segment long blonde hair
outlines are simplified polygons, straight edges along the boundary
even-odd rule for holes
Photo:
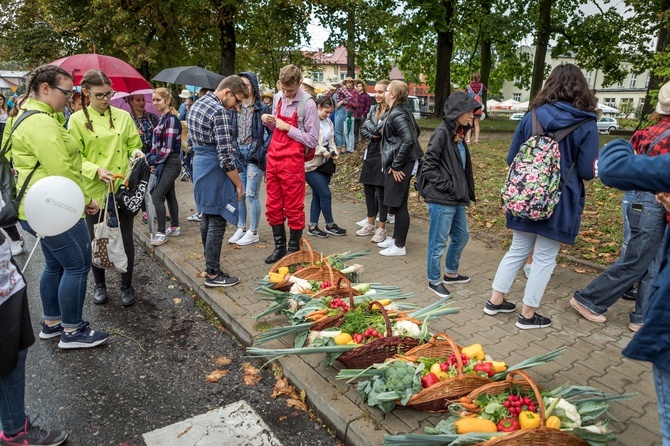
[[[168,111],[176,116],[180,115],[179,114],[174,105],[175,101],[171,93],[168,89],[163,87],[160,87],[156,89],[155,88],[154,93],[160,95],[165,101],[168,105],[169,108]]]

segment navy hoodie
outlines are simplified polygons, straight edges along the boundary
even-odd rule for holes
[[[586,120],[591,121],[582,125],[560,142],[559,147],[561,155],[561,177],[565,183],[557,206],[549,219],[536,221],[515,217],[508,212],[506,216],[508,228],[525,232],[534,233],[562,243],[573,244],[578,233],[585,202],[585,189],[583,181],[593,179],[595,175],[595,162],[598,156],[599,140],[595,114],[578,109],[567,103],[559,101],[553,104],[545,104],[535,109],[538,118],[545,132],[555,132]],[[532,113],[527,113],[517,126],[507,157],[507,165],[511,164],[520,147],[532,134]],[[576,167],[568,179],[568,174],[573,163]]]
[[[262,114],[271,113],[271,108],[261,101],[257,77],[253,72],[242,72],[237,76],[245,77],[251,82],[254,92],[254,110],[252,120],[252,142],[246,159],[240,161],[245,165],[249,163],[254,164],[264,171],[266,167],[266,159],[267,149],[270,143],[271,137],[271,131],[262,123],[261,118]],[[238,143],[238,130],[237,113],[234,109],[230,111],[232,118],[232,124],[233,146],[237,154],[241,159]]]

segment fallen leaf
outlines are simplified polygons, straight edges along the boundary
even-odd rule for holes
[[[256,244],[256,248],[259,249],[265,249],[267,246],[268,245],[260,244]]]
[[[575,272],[581,274],[586,274],[587,272],[587,270],[583,269],[574,269]]]
[[[206,271],[203,271],[199,272],[196,276],[196,277],[201,278],[207,277],[206,276]]]
[[[281,416],[279,419],[279,421],[283,421],[287,419],[289,417],[285,416]]]
[[[307,412],[307,408],[306,404],[302,401],[297,399],[291,398],[290,397],[287,401],[287,406],[296,408],[304,411]]]
[[[215,364],[219,366],[226,366],[230,364],[231,364],[232,360],[224,356],[221,356],[214,359]]]
[[[174,304],[180,304],[182,301],[182,299],[180,298],[174,298],[173,301]]]
[[[221,378],[227,376],[228,372],[227,370],[218,369],[216,370],[215,370],[207,376],[206,381],[213,383],[214,383],[218,382]]]
[[[488,229],[489,228],[493,227],[493,224],[489,222],[486,222],[485,225]]]
[[[189,253],[188,255],[188,259],[191,260],[198,260],[203,258],[203,255],[201,254],[193,253]]]
[[[233,247],[234,250],[241,250],[241,246],[240,246],[236,244]]]
[[[180,438],[188,432],[192,427],[193,426],[188,426],[185,430],[178,434],[177,436],[178,440]]]
[[[278,378],[274,387],[273,392],[271,396],[273,398],[277,398],[278,396],[285,395],[291,397],[298,398],[295,388],[288,383],[288,379],[285,377],[281,377],[283,378]]]
[[[172,290],[173,289],[175,288],[175,285],[169,285],[167,288]]]
[[[251,386],[255,385],[263,378],[260,374],[260,370],[256,368],[252,365],[248,363],[244,363],[244,369],[243,378],[246,385]]]

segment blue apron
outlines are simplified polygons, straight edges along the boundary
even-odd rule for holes
[[[216,145],[205,145],[203,146],[193,146],[193,169],[194,195],[197,208],[201,213],[212,215],[219,215],[233,225],[237,225],[238,219],[238,205],[237,192],[235,186],[224,170],[220,167]]]

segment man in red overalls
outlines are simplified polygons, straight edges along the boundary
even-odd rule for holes
[[[302,96],[306,94],[300,87],[302,80],[302,74],[297,66],[290,64],[280,70],[279,79],[281,91],[272,114],[263,114],[261,119],[265,125],[274,131],[267,153],[266,184],[266,217],[272,228],[274,243],[274,252],[264,260],[269,264],[276,262],[287,254],[284,220],[288,220],[290,235],[288,243],[288,253],[297,252],[300,246],[300,241],[305,224],[304,202],[305,192],[305,174],[304,165],[307,148],[315,148],[318,143],[319,121],[315,101],[306,101],[302,129],[298,123],[298,105]]]

